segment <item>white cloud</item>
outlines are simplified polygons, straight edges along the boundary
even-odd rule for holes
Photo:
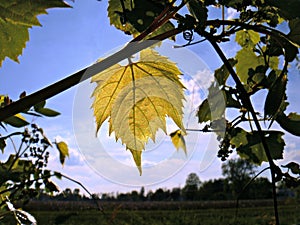
[[[232,8],[228,8],[227,11],[227,20],[231,20],[237,18],[239,16],[239,12]]]

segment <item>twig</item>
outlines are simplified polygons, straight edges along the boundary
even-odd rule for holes
[[[243,187],[241,191],[238,195],[236,201],[236,207],[235,216],[235,220],[237,219],[238,213],[239,201],[242,194],[249,186],[257,177],[265,171],[269,169],[270,169],[270,167],[266,167],[268,168],[265,168],[262,170],[247,182],[247,184]]]

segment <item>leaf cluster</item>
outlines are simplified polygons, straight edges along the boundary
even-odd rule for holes
[[[1,176],[0,183],[0,191],[2,198],[1,206],[6,202],[4,197],[6,196],[13,201],[19,200],[25,203],[30,199],[40,194],[43,190],[50,193],[58,191],[58,187],[49,179],[54,176],[60,179],[60,174],[54,171],[47,170],[47,167],[50,154],[49,147],[52,147],[52,144],[44,133],[43,129],[39,127],[35,124],[31,124],[30,127],[26,127],[23,132],[15,132],[0,138],[2,145],[2,152],[6,151],[6,142],[8,139],[12,141],[20,139],[19,148],[15,150],[15,154],[11,153],[6,161],[0,163],[0,172]],[[67,150],[64,154],[68,154]],[[63,141],[59,143],[62,145]],[[59,149],[60,153],[61,149]]]

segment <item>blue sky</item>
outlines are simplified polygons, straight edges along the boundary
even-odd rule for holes
[[[143,156],[143,162],[145,166],[143,175],[139,176],[138,171],[134,166],[129,152],[119,143],[114,144],[114,138],[107,137],[107,127],[105,126],[101,129],[97,137],[95,137],[95,127],[90,108],[92,100],[90,98],[93,86],[87,81],[60,94],[47,101],[49,107],[59,111],[62,115],[58,117],[42,119],[34,117],[34,122],[38,123],[43,128],[50,139],[62,140],[67,142],[70,148],[70,157],[63,168],[59,163],[57,150],[53,149],[51,153],[50,167],[63,173],[81,182],[90,190],[95,193],[106,192],[127,191],[145,186],[147,190],[163,187],[171,188],[183,185],[188,174],[195,171],[202,181],[221,176],[221,162],[216,156],[216,145],[215,138],[210,134],[190,133],[187,137],[188,157],[182,152],[176,152],[169,140],[163,133],[159,133],[156,144],[150,143]],[[7,94],[13,99],[17,99],[21,92],[25,90],[28,94],[36,91],[94,63],[97,59],[105,57],[132,39],[108,24],[107,10],[107,1],[85,0],[76,0],[75,3],[71,2],[73,9],[55,9],[49,10],[49,15],[43,15],[39,17],[42,27],[35,27],[30,30],[30,40],[19,59],[19,64],[7,59],[0,70],[1,83],[0,88],[0,94]],[[221,65],[221,61],[217,58],[215,53],[208,43],[199,44],[188,49],[172,49],[174,43],[166,42],[160,51],[177,63],[185,75],[183,81],[186,87],[190,88],[187,98],[184,122],[191,128],[199,127],[193,117],[196,108],[206,95],[207,81],[211,80],[212,71]],[[299,72],[293,69],[288,88],[290,105],[289,111],[300,111],[298,104],[298,87],[300,83]],[[299,150],[300,143],[298,139],[290,135],[286,135],[287,150],[285,152],[288,161],[289,159],[300,161]],[[233,56],[238,49],[236,45],[224,44],[222,46],[227,56]],[[76,184],[66,181],[54,181],[63,189],[67,187],[76,188]],[[259,109],[263,108],[263,103],[258,99],[256,105]],[[175,128],[171,121],[167,121],[171,131]],[[182,38],[178,37],[178,44],[183,43]],[[230,11],[227,15],[234,16],[234,12]],[[216,8],[214,13],[220,13]]]

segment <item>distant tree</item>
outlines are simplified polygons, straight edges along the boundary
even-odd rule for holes
[[[170,191],[168,190],[164,190],[161,188],[159,188],[159,190],[158,188],[152,196],[151,200],[158,201],[162,201],[169,200],[170,198]]]
[[[272,188],[271,183],[267,178],[263,177],[259,177],[254,180],[253,181],[249,186],[248,190],[245,191],[249,193],[248,196],[252,199],[267,199],[272,198]]]
[[[72,198],[74,198],[71,200],[80,200],[82,197],[80,193],[80,189],[76,188],[73,190],[72,196],[73,194]]]
[[[140,200],[143,201],[146,199],[145,194],[145,189],[146,188],[142,187],[141,188],[139,195]]]
[[[170,194],[171,200],[176,201],[182,200],[181,199],[181,189],[179,188],[173,188]]]
[[[199,190],[199,194],[198,195],[200,200],[224,200],[228,199],[228,193],[226,192],[226,188],[227,184],[226,180],[221,178],[221,179],[210,180],[208,181],[203,182]]]
[[[235,198],[240,194],[244,186],[251,178],[255,173],[255,168],[258,166],[256,166],[250,162],[240,158],[236,159],[231,159],[222,165],[222,173],[225,177],[228,182],[229,188],[231,191],[232,197]],[[244,198],[250,197],[243,194]]]
[[[153,196],[154,194],[152,190],[150,190],[147,194],[146,199],[151,201],[152,199],[153,201]]]
[[[72,196],[72,192],[70,188],[66,188],[63,192],[64,197],[67,199],[68,199]]]
[[[130,197],[131,201],[138,201],[140,199],[139,194],[139,193],[135,190],[131,192]]]
[[[197,198],[197,193],[201,183],[199,178],[197,174],[195,173],[190,173],[187,178],[186,181],[185,185],[183,189],[183,194],[185,199],[188,200],[196,200]]]

